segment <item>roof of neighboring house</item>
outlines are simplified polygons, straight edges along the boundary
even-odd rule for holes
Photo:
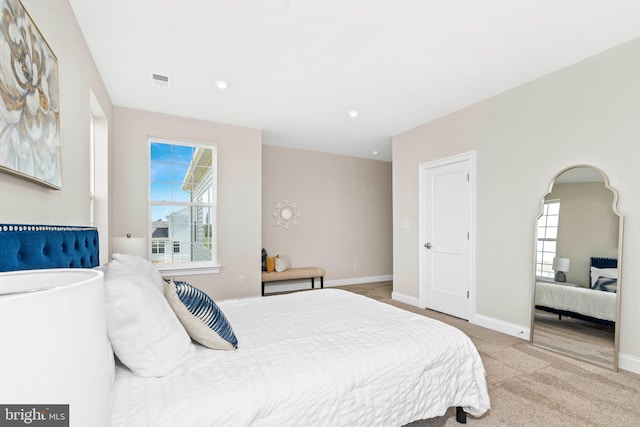
[[[169,235],[168,223],[165,222],[155,221],[152,224],[153,228],[152,233],[152,239],[168,239]]]

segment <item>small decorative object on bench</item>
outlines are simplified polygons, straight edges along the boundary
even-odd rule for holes
[[[274,257],[267,257],[267,271],[262,271],[262,296],[265,296],[265,283],[268,282],[293,280],[302,279],[311,279],[311,288],[315,290],[315,278],[319,276],[321,288],[324,288],[323,278],[325,273],[323,268],[315,267],[304,267],[292,268],[288,258],[286,255],[278,256]]]

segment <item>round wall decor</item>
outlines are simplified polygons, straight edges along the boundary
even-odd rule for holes
[[[281,226],[288,230],[290,226],[297,225],[297,218],[300,214],[297,207],[296,203],[286,200],[283,202],[276,202],[275,207],[271,214],[274,217],[276,226]]]

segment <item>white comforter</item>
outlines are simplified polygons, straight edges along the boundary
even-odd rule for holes
[[[474,345],[462,332],[444,323],[345,291],[326,289],[278,296],[224,301],[219,304],[230,322],[239,340],[237,351],[217,351],[198,346],[198,360],[186,375],[161,378],[138,378],[126,368],[119,366],[116,373],[113,426],[399,426],[415,420],[443,415],[450,406],[462,406],[470,414],[478,416],[490,409],[484,368]]]
[[[535,305],[573,312],[603,320],[615,321],[616,307],[616,293],[608,292],[581,287],[544,282],[536,282]]]

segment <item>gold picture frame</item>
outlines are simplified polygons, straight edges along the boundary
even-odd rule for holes
[[[26,178],[54,189],[61,189],[61,160],[59,106],[58,66],[57,58],[22,4],[19,0],[0,0],[0,170]]]

